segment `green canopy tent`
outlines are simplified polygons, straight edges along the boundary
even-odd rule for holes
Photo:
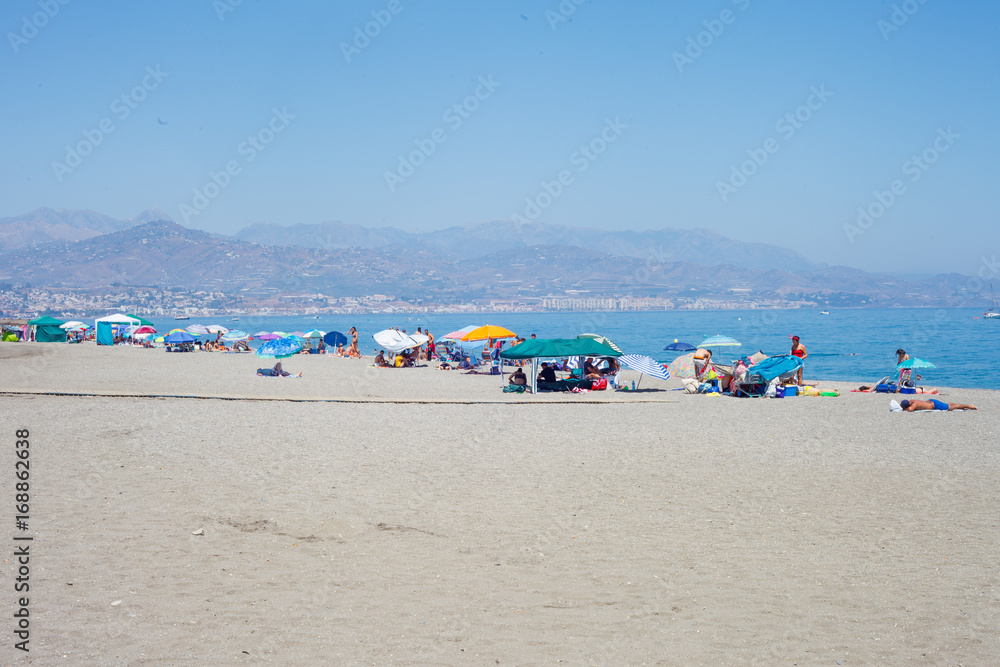
[[[613,348],[600,340],[590,337],[570,339],[531,339],[500,352],[501,359],[531,359],[532,369],[530,386],[532,393],[537,393],[538,360],[546,358],[595,357],[619,357],[623,352],[619,349]]]
[[[35,340],[38,342],[67,342],[66,332],[59,327],[65,322],[48,316],[44,316],[27,322],[35,328]]]

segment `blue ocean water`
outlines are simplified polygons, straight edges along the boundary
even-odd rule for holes
[[[283,317],[239,316],[239,322],[225,316],[178,321],[162,318],[149,318],[161,333],[195,323],[215,323],[253,333],[264,330],[305,331],[311,329],[347,331],[353,325],[359,330],[362,352],[368,356],[375,349],[372,333],[395,326],[413,333],[417,327],[430,330],[438,337],[471,324],[498,324],[528,338],[534,332],[539,338],[572,337],[585,332],[600,333],[612,339],[626,352],[646,355],[667,363],[678,355],[662,349],[676,339],[696,345],[709,335],[728,335],[743,343],[739,348],[715,348],[716,358],[723,361],[760,350],[770,355],[789,352],[791,335],[798,335],[808,351],[805,379],[870,383],[893,372],[896,349],[903,348],[911,355],[934,363],[937,368],[920,370],[921,385],[1000,389],[1000,320],[977,319],[982,309],[835,309],[825,316],[818,310],[770,310],[677,312],[510,313],[461,315],[389,314]]]

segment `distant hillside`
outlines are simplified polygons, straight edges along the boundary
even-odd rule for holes
[[[155,221],[80,241],[47,243],[0,254],[0,281],[49,287],[104,288],[115,286],[152,286],[223,292],[253,298],[290,294],[320,293],[331,296],[359,296],[380,293],[447,303],[486,299],[534,298],[582,293],[592,296],[658,296],[691,300],[696,297],[773,299],[804,298],[831,305],[936,305],[963,279],[959,276],[939,276],[928,282],[914,283],[838,266],[816,271],[754,270],[728,264],[712,266],[686,261],[616,255],[571,245],[536,245],[503,249],[470,259],[446,258],[418,244],[394,244],[372,249],[319,249],[285,245],[261,245],[192,230],[168,221]]]
[[[808,271],[820,268],[794,251],[762,243],[750,243],[729,239],[709,230],[679,230],[615,231],[539,224],[518,225],[508,219],[423,233],[411,233],[393,228],[374,229],[334,222],[286,226],[258,223],[240,231],[235,238],[257,243],[327,249],[356,248],[375,249],[395,244],[424,249],[451,259],[473,259],[498,251],[542,245],[574,246],[606,254],[657,261],[684,261],[711,266],[725,264],[751,269],[766,269],[778,266],[789,271]]]
[[[256,223],[241,230],[233,237],[239,240],[266,245],[295,245],[308,248],[322,249],[375,248],[409,241],[413,235],[394,228],[372,228],[338,222],[326,222],[315,224],[299,224],[284,226],[266,223]]]
[[[169,216],[156,208],[145,211],[134,218],[121,220],[91,211],[69,210],[55,210],[43,207],[21,216],[0,218],[0,251],[29,247],[34,244],[61,241],[76,241],[121,230],[139,224],[159,219],[170,220]]]

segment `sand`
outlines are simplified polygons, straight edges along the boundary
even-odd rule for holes
[[[501,394],[497,378],[421,369],[377,370],[355,361],[303,356],[284,362],[303,379],[263,379],[251,375],[263,363],[251,356],[36,344],[0,344],[0,433],[6,433],[8,470],[0,478],[6,521],[12,522],[14,429],[31,429],[32,512],[31,653],[14,651],[8,622],[0,660],[51,664],[222,664],[915,665],[996,664],[1000,661],[999,394],[989,391],[945,390],[944,400],[976,403],[978,413],[890,414],[887,396],[846,394],[838,398],[744,399],[685,395],[646,377],[649,392],[526,397]],[[2,610],[14,609],[12,540],[4,540]],[[294,401],[135,397],[126,394],[219,396]],[[47,391],[121,396],[45,395]]]

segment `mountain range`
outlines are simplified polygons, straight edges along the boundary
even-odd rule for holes
[[[121,230],[155,220],[170,219],[164,212],[157,208],[150,209],[133,218],[123,220],[86,210],[55,210],[44,207],[20,216],[0,218],[0,252],[22,248],[44,243],[60,241],[77,241]]]
[[[159,213],[149,210],[130,220],[116,220],[93,212],[40,210],[24,216],[0,220],[0,225],[23,226],[19,238],[36,241],[0,251],[0,280],[37,286],[100,289],[155,286],[215,291],[260,298],[283,294],[319,293],[336,296],[364,296],[378,293],[443,303],[490,299],[520,299],[550,296],[655,296],[686,299],[695,298],[777,300],[808,299],[827,305],[935,305],[967,279],[957,275],[936,276],[928,281],[909,281],[850,268],[817,266],[792,251],[772,246],[735,241],[706,230],[609,232],[537,225],[514,226],[508,221],[417,234],[389,228],[373,229],[338,223],[293,226],[251,225],[232,238],[189,229],[168,220],[147,221]],[[37,239],[63,234],[63,239],[45,242]]]

